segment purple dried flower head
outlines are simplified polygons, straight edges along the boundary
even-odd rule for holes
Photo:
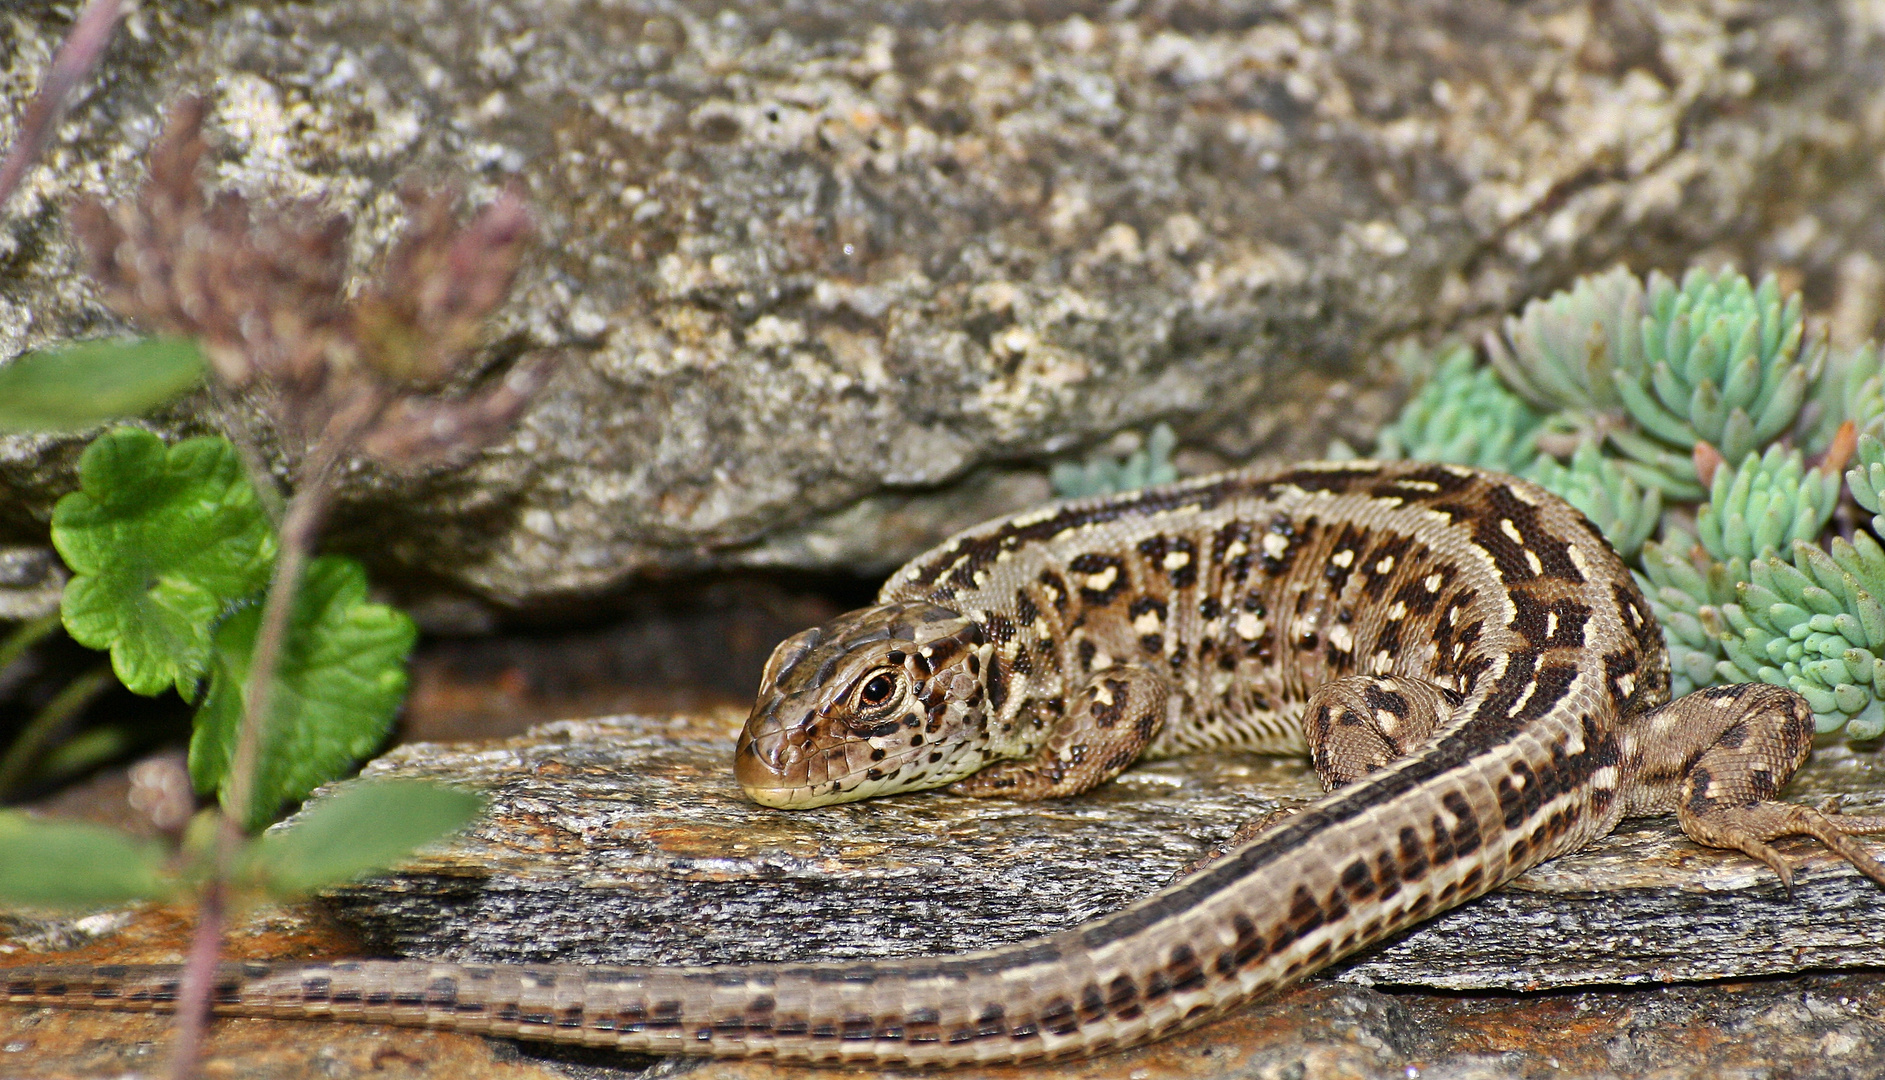
[[[365,362],[397,381],[419,385],[436,385],[448,379],[478,340],[485,320],[508,296],[532,231],[532,221],[518,192],[508,189],[464,227],[457,226],[453,209],[456,199],[449,193],[406,193],[413,221],[388,258],[378,286],[362,293],[353,306],[353,332]]]
[[[548,375],[548,357],[522,361],[495,387],[452,402],[426,397],[472,358],[485,320],[508,296],[533,229],[519,193],[508,190],[461,228],[456,222],[452,194],[408,194],[413,220],[388,257],[379,282],[368,285],[351,304],[344,297],[349,220],[302,205],[257,220],[244,197],[226,192],[206,202],[200,185],[205,105],[195,97],[180,101],[150,154],[150,178],[132,202],[108,208],[87,198],[72,208],[71,226],[112,309],[146,326],[197,338],[222,384],[235,388],[257,385],[267,393],[263,400],[285,437],[359,450],[396,469],[450,462],[502,438]]]
[[[71,227],[111,308],[138,323],[168,332],[197,337],[220,379],[232,387],[246,386],[260,374],[286,385],[306,387],[321,382],[345,326],[342,301],[348,225],[343,217],[314,215],[307,206],[257,227],[244,198],[229,192],[206,204],[197,176],[207,148],[200,132],[206,107],[193,96],[179,102],[150,154],[151,177],[133,202],[107,208],[92,198],[78,201],[71,210]]]

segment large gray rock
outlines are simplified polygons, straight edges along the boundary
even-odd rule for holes
[[[1634,0],[1512,5],[1487,0],[1111,5],[1078,15],[1058,3],[867,0],[506,3],[493,0],[145,4],[0,229],[0,353],[117,328],[80,278],[57,209],[75,194],[127,192],[163,100],[185,88],[213,93],[219,181],[261,198],[314,197],[358,216],[363,268],[397,228],[401,184],[457,178],[479,199],[519,177],[542,215],[542,250],[498,328],[498,354],[564,349],[565,369],[512,440],[461,473],[402,480],[362,471],[349,479],[339,537],[371,558],[510,605],[592,594],[651,569],[748,565],[884,569],[957,526],[1043,497],[1042,459],[1164,417],[1201,462],[1317,451],[1344,426],[1352,439],[1383,411],[1356,373],[1391,338],[1461,327],[1615,259],[1674,268],[1701,254],[1784,268],[1822,300],[1843,258],[1885,250],[1876,208],[1885,198],[1885,48],[1864,6]],[[0,440],[0,526],[29,539],[68,480],[72,443]],[[0,24],[0,115],[11,121],[63,28],[67,5],[28,0]],[[185,412],[169,428],[249,421]]]

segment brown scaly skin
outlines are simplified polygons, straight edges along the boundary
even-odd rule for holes
[[[1882,884],[1885,871],[1849,834],[1885,830],[1885,819],[1830,816],[1773,798],[1811,750],[1812,716],[1792,691],[1759,684],[1717,688],[1670,703],[1662,634],[1624,567],[1577,511],[1524,481],[1446,465],[1352,462],[1230,473],[1111,498],[1059,505],[971,530],[901,569],[873,606],[792,638],[775,652],[736,757],[738,778],[761,803],[802,807],[945,784],[968,794],[1035,798],[1076,793],[1114,776],[1137,757],[1233,746],[1309,753],[1331,793],[1144,901],[1074,930],[979,954],[862,963],[759,965],[702,969],[466,966],[392,961],[225,968],[217,1009],[228,1014],[343,1018],[435,1026],[661,1053],[764,1056],[793,1061],[942,1065],[1037,1060],[1095,1053],[1160,1037],[1264,994],[1609,832],[1624,815],[1668,813],[1699,843],[1743,849],[1791,879],[1769,839],[1812,834]],[[175,968],[8,970],[5,1001],[162,1009],[175,994]]]

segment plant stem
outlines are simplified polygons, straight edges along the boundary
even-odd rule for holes
[[[198,918],[185,964],[179,996],[176,1027],[177,1037],[172,1060],[172,1080],[194,1080],[206,1033],[210,1000],[227,911],[227,884],[219,876],[208,881],[198,901]]]
[[[231,881],[247,839],[247,824],[254,812],[255,776],[265,741],[276,671],[285,642],[293,601],[323,516],[332,498],[332,474],[340,459],[384,405],[377,393],[358,396],[337,412],[302,463],[295,493],[288,501],[280,526],[278,555],[261,616],[244,691],[244,708],[232,757],[213,857],[213,872],[201,900],[202,911],[178,993],[176,1025],[179,1033],[172,1069],[173,1080],[191,1080],[195,1073],[209,1017],[210,999]]]
[[[84,709],[89,702],[114,682],[109,665],[100,665],[78,676],[65,686],[32,719],[0,760],[0,804],[10,798],[31,767],[40,757],[48,741],[74,716]]]
[[[110,41],[123,0],[90,0],[72,23],[65,39],[42,77],[40,89],[28,107],[4,163],[0,163],[0,207],[3,207],[33,161],[39,156],[63,115],[72,90],[92,71]]]

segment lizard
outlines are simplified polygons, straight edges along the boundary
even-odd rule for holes
[[[1059,503],[967,530],[895,572],[873,605],[792,637],[775,649],[735,753],[735,775],[752,799],[791,809],[940,786],[965,795],[1034,799],[1073,795],[1107,781],[1141,757],[1232,747],[1307,753],[1329,792],[1144,900],[1074,929],[979,953],[906,959],[689,968],[454,964],[400,959],[221,967],[213,1003],[216,1013],[422,1025],[656,1053],[770,1057],[782,1061],[924,1065],[1038,1061],[1107,1051],[1159,1038],[1253,1000],[1610,832],[1624,815],[1673,814],[1690,839],[1762,859],[1791,890],[1792,868],[1769,840],[1810,835],[1884,885],[1885,870],[1852,835],[1885,831],[1885,818],[1836,815],[1775,798],[1812,749],[1811,708],[1792,690],[1760,683],[1714,687],[1670,702],[1665,643],[1651,607],[1595,526],[1570,505],[1527,481],[1461,466],[1410,462],[1334,462],[1236,471],[1110,497]],[[176,966],[44,967],[0,971],[0,1001],[158,1010],[175,1001]]]

